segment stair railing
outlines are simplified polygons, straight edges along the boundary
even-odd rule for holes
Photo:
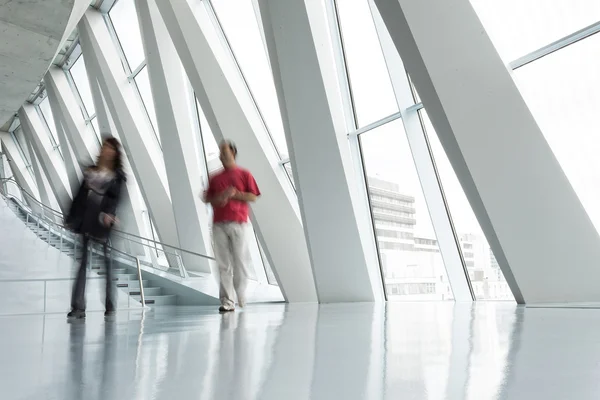
[[[155,250],[157,246],[160,246],[167,259],[174,261],[175,266],[169,265],[165,271],[158,262],[155,257],[152,257],[152,263],[149,264],[140,259],[140,263],[163,272],[172,273],[172,269],[176,270],[181,278],[189,278],[189,274],[183,261],[182,254],[186,254],[189,257],[195,257],[210,261],[214,261],[213,257],[188,250],[148,238],[122,231],[117,229],[113,229],[112,234],[125,242],[130,253],[132,253],[131,249],[131,245],[140,245],[150,250],[150,254]],[[64,221],[64,215],[59,211],[53,209],[42,203],[18,184],[12,177],[7,179],[0,179],[0,192],[7,198],[11,198],[20,203],[20,207],[30,216],[38,216],[44,221],[59,226],[65,231],[72,233],[61,224],[55,221]],[[6,187],[8,183],[14,185],[19,191],[23,199],[27,199],[27,203],[33,204],[42,211],[36,215],[32,207],[27,207],[16,197],[11,195]],[[111,246],[111,248],[130,257],[134,257],[139,260],[139,257],[126,253]],[[37,218],[38,228],[41,220]],[[166,247],[169,251],[165,250]]]

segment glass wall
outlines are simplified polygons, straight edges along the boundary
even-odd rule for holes
[[[99,143],[102,141],[101,134],[96,117],[96,112],[88,76],[85,64],[84,56],[81,54],[68,70],[64,71],[73,84],[74,94],[80,101],[81,112],[87,124],[91,124],[96,137]]]
[[[471,2],[500,55],[507,63],[538,49],[600,20],[600,2],[592,0],[504,0],[500,1],[480,0],[471,0]]]
[[[377,33],[374,24],[369,5],[366,0],[356,0],[352,1],[336,0],[339,24],[346,60],[356,119],[359,127],[367,125],[399,111]]]
[[[118,0],[109,12],[109,16],[126,59],[130,71],[136,70],[141,63],[145,61],[145,57],[140,28],[137,13],[135,6],[134,0]]]
[[[273,141],[282,159],[286,159],[288,155],[287,146],[274,82],[261,31],[263,27],[259,27],[252,1],[210,0],[232,51],[263,118]]]
[[[426,111],[423,109],[419,111],[435,162],[455,229],[459,245],[472,287],[477,300],[514,300],[512,293],[497,262],[463,190],[427,115]]]
[[[396,120],[364,133],[360,137],[373,219],[387,295],[390,300],[448,300],[453,298],[445,267],[414,163],[409,145],[401,120]]]
[[[52,144],[54,151],[58,151],[62,159],[62,151],[59,145],[59,141],[57,133],[56,128],[54,117],[51,110],[48,97],[46,97],[38,104],[38,110],[42,116],[42,120],[45,124],[45,128],[49,136],[51,144]]]
[[[144,106],[150,119],[150,121],[155,132],[158,132],[158,126],[155,107],[152,95],[147,67],[145,67],[135,76],[134,80],[136,84],[138,89]],[[160,143],[160,135],[157,135],[157,139]]]

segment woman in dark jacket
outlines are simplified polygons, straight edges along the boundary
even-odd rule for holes
[[[106,317],[115,313],[115,307],[113,293],[112,272],[110,260],[108,254],[108,239],[112,228],[117,220],[115,215],[120,198],[121,188],[126,180],[123,170],[121,145],[117,139],[109,138],[104,140],[96,165],[86,169],[84,173],[84,180],[81,187],[72,204],[70,212],[65,222],[68,227],[74,231],[83,235],[83,252],[81,262],[73,288],[71,303],[72,310],[68,313],[68,318],[85,318],[85,292],[88,251],[89,239],[102,243],[104,247],[104,255],[106,271]]]

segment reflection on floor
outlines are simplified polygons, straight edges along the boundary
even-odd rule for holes
[[[89,313],[86,321],[67,323],[63,315],[35,315],[0,317],[0,385],[3,399],[262,399],[284,400],[301,399],[578,399],[600,399],[600,342],[598,338],[600,311],[569,309],[526,309],[503,303],[479,303],[474,306],[443,303],[396,304],[384,305],[366,304],[330,305],[254,305],[232,314],[220,315],[212,308],[170,308],[146,313],[122,312],[114,322],[105,322],[101,313]]]

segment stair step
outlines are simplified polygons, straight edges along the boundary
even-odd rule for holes
[[[120,288],[136,289],[140,289],[139,281],[135,280],[137,281],[117,281],[116,286]],[[147,280],[143,280],[142,282],[145,288],[149,283]]]
[[[112,271],[115,276],[118,275],[128,274],[127,273],[127,271],[125,269],[117,268]],[[106,271],[102,270],[98,272],[98,275],[106,275]],[[92,269],[96,269],[94,268],[92,267]]]
[[[145,295],[145,303],[155,305],[176,305],[177,301],[177,295],[167,295],[153,296],[149,296]],[[141,302],[141,296],[132,296],[132,298],[140,302]]]
[[[145,297],[148,296],[161,296],[162,294],[162,288],[158,287],[152,287],[148,288],[144,287],[144,291]],[[129,289],[129,294],[132,296],[140,296],[140,292],[138,287],[138,289]]]

